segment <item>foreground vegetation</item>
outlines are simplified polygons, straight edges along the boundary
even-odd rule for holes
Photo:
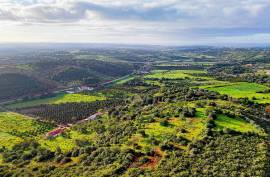
[[[260,72],[263,67],[269,67],[265,58],[268,54],[253,48],[252,60],[245,56],[250,52],[243,49],[239,52],[226,49],[195,49],[184,49],[179,52],[176,48],[164,53],[160,52],[160,59],[156,53],[147,53],[150,60],[146,61],[131,52],[121,53],[118,59],[85,51],[75,57],[79,64],[95,65],[110,76],[117,76],[121,78],[98,87],[94,90],[76,94],[62,94],[45,98],[34,99],[30,98],[26,100],[10,104],[5,104],[0,115],[0,176],[91,176],[95,177],[106,176],[233,176],[255,176],[268,177],[270,172],[270,146],[269,142],[270,124],[270,102],[268,77],[267,72]],[[67,84],[74,84],[74,81],[85,82],[91,75],[90,70],[82,70],[82,65],[78,68],[61,69],[53,75],[53,80]],[[106,68],[115,67],[115,63],[104,67],[100,65],[107,59],[111,62],[121,62],[123,66],[132,63],[134,68],[133,75],[121,76],[128,71],[124,70],[117,72]],[[54,132],[58,126],[64,127],[64,131],[54,136],[48,136],[47,132]],[[86,61],[96,55],[98,62]],[[127,61],[126,57],[127,53],[134,58]],[[38,64],[43,68],[47,65]]]

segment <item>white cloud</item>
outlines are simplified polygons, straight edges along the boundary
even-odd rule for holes
[[[42,41],[65,40],[90,42],[101,41],[115,42],[119,41],[136,42],[135,39],[144,42],[185,41],[185,42],[193,40],[201,41],[222,40],[231,36],[246,36],[270,33],[270,21],[266,19],[270,16],[270,0],[163,0],[94,0],[90,1],[82,0],[0,0],[0,22],[4,27],[0,27],[0,33],[16,37],[11,38],[4,36],[0,36],[0,41],[17,40],[29,39],[31,41]],[[20,36],[21,31],[27,31],[26,35]],[[68,38],[63,36],[70,36]]]
[[[146,1],[136,0],[118,0],[114,1],[104,0],[87,1],[77,0],[48,0],[26,1],[8,1],[6,0],[0,4],[0,11],[2,12],[0,16],[2,20],[7,20],[26,21],[44,23],[52,22],[53,23],[57,22],[62,23],[85,20],[87,16],[84,14],[89,13],[95,13],[104,19],[117,20],[130,20],[153,21],[186,21],[191,23],[200,21],[199,25],[211,25],[211,23],[216,24],[219,20],[219,25],[228,24],[234,26],[235,18],[244,20],[252,17],[262,18],[258,16],[265,10],[267,11],[270,6],[270,2],[261,0],[254,1],[242,0],[221,0],[217,1],[209,0],[191,0],[187,1],[183,0],[150,0]]]

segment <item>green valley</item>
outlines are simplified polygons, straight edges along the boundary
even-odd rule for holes
[[[204,176],[224,176],[228,177],[243,176],[251,176],[268,177],[270,170],[270,143],[269,139],[270,129],[270,75],[260,71],[270,69],[266,58],[269,54],[267,49],[238,49],[205,47],[179,48],[170,47],[156,50],[130,49],[84,49],[72,51],[67,50],[46,53],[47,57],[38,61],[26,59],[19,65],[20,57],[13,63],[6,64],[0,72],[0,77],[8,86],[3,87],[0,117],[0,176],[89,176],[94,177],[107,176],[120,177],[155,176],[159,177],[168,176]],[[19,73],[13,75],[5,74],[14,72],[15,65]],[[21,89],[13,93],[20,85]],[[31,90],[28,84],[33,85]]]

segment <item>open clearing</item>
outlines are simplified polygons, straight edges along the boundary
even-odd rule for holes
[[[194,118],[185,118],[173,117],[168,119],[168,124],[169,125],[165,126],[160,123],[165,119],[161,118],[157,118],[155,122],[150,123],[146,124],[145,131],[146,136],[144,138],[141,134],[136,134],[129,140],[129,144],[136,143],[145,149],[154,147],[153,146],[153,139],[154,139],[160,142],[168,140],[172,137],[175,136],[181,139],[186,139],[187,141],[191,141],[194,139],[201,139],[202,135],[206,128],[206,122],[207,120],[205,116],[201,110],[199,110]],[[187,147],[184,145],[176,145],[180,148],[184,149]],[[179,131],[181,130],[185,130],[183,132]],[[156,149],[159,146],[155,146]]]
[[[220,85],[201,87],[202,88],[218,92],[221,94],[226,94],[232,97],[238,98],[242,98],[247,97],[250,99],[256,99],[253,101],[255,101],[259,103],[270,103],[270,93],[256,93],[259,92],[264,91],[270,89],[266,86],[254,83],[250,83],[243,82],[239,83],[233,83],[229,85]]]
[[[6,106],[7,108],[12,109],[19,108],[23,108],[35,106],[45,104],[58,104],[72,102],[91,102],[99,100],[104,100],[107,98],[101,94],[93,95],[75,94],[66,94],[62,93],[52,97],[46,98],[36,99],[27,101],[23,101],[11,104]]]
[[[168,119],[168,125],[166,126],[160,125],[164,118],[157,118],[154,122],[146,124],[145,129],[145,136],[138,134],[133,135],[129,140],[127,144],[131,145],[132,144],[137,144],[144,149],[153,147],[157,148],[158,146],[153,145],[154,140],[160,142],[168,140],[173,136],[178,137],[181,139],[183,138],[189,141],[197,140],[202,138],[206,129],[207,121],[208,119],[204,112],[205,112],[205,108],[197,108],[197,112],[195,117],[189,118],[185,118],[173,117]],[[218,115],[218,117],[215,121],[216,125],[217,125],[216,130],[222,130],[225,128],[240,132],[253,132],[262,135],[264,134],[262,129],[253,124],[250,123],[242,119],[238,118],[231,118],[227,116],[223,115]],[[180,149],[184,149],[187,147],[184,145],[177,145]]]
[[[41,146],[51,150],[54,151],[59,147],[63,152],[66,152],[72,150],[76,145],[76,141],[80,141],[89,142],[95,137],[95,134],[83,134],[73,130],[68,130],[63,134],[51,139],[47,139],[43,136],[39,136],[41,137],[37,138],[39,143],[42,145]]]

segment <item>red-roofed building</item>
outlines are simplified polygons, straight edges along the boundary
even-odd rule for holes
[[[47,133],[46,136],[47,137],[55,137],[63,133],[65,129],[66,128],[60,128],[56,129],[52,131]]]
[[[269,113],[270,113],[270,106],[266,108],[266,112]]]

